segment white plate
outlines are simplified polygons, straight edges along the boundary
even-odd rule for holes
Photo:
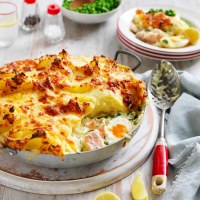
[[[121,36],[119,35],[121,34],[117,33],[117,36],[120,42],[124,47],[141,55],[146,57],[151,58],[158,60],[162,60],[163,59],[173,61],[182,61],[195,59],[199,57],[200,57],[200,53],[193,54],[189,56],[183,55],[184,56],[179,56],[167,55],[169,56],[159,54],[155,54],[151,52],[151,53],[148,52],[143,49],[141,49],[137,47],[133,46]]]
[[[121,15],[118,21],[118,28],[121,32],[127,39],[131,41],[137,45],[141,47],[152,51],[153,52],[165,52],[171,54],[176,54],[190,53],[199,52],[200,50],[200,41],[195,45],[187,47],[176,49],[161,48],[145,43],[142,41],[136,38],[134,33],[131,32],[130,29],[131,22],[135,14],[135,11],[138,9],[144,10],[146,12],[151,8],[155,8],[160,9],[158,8],[167,9],[173,9],[184,19],[191,23],[196,27],[199,29],[200,29],[200,15],[197,14],[188,10],[186,10],[182,8],[180,8],[165,6],[159,5],[161,6],[152,6],[136,8],[126,11],[125,13]]]
[[[184,54],[179,54],[175,55],[177,54],[170,55],[172,54],[167,54],[164,52],[165,53],[161,52],[153,52],[149,50],[148,50],[136,45],[137,44],[132,43],[131,41],[124,37],[122,33],[121,33],[119,29],[117,29],[116,34],[117,32],[117,36],[123,38],[121,39],[130,46],[137,49],[137,50],[141,50],[141,51],[153,56],[164,57],[162,58],[168,57],[177,59],[178,57],[178,59],[181,58],[179,59],[186,58],[190,58],[196,56],[200,54],[200,50],[199,52]]]
[[[126,39],[122,37],[124,36],[121,36],[119,32],[117,32],[117,36],[120,42],[123,46],[131,51],[135,52],[141,55],[146,57],[151,58],[158,60],[162,60],[163,59],[173,61],[181,61],[190,60],[200,57],[200,53],[193,54],[189,56],[184,55],[182,56],[175,56],[171,55],[165,56],[167,55],[156,54],[151,52],[151,53],[148,52],[143,49],[136,47],[132,45],[127,41],[126,40]]]
[[[142,47],[144,46],[139,45],[136,43],[135,43],[128,38],[120,31],[119,27],[117,27],[117,30],[120,34],[124,38],[132,45],[136,47],[144,50],[155,54],[159,54],[160,56],[160,54],[169,56],[173,55],[171,56],[178,56],[189,55],[193,55],[195,53],[200,53],[200,48],[199,50],[190,52],[191,51],[187,52],[167,52],[159,50],[159,51],[153,49]],[[164,48],[159,48],[162,49]]]

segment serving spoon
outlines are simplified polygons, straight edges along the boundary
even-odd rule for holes
[[[181,85],[178,73],[174,67],[170,62],[163,60],[160,64],[156,66],[156,68],[152,71],[148,85],[148,93],[154,104],[157,108],[161,109],[160,128],[159,133],[159,137],[156,144],[154,151],[152,171],[152,189],[153,193],[157,194],[161,194],[165,192],[166,188],[168,171],[168,151],[167,144],[165,138],[165,116],[166,110],[170,108],[179,97],[181,93]]]
[[[74,0],[70,5],[70,9],[72,9],[76,8],[81,7],[85,4],[89,4],[94,2],[94,0]]]

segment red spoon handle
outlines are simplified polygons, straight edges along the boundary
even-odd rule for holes
[[[152,174],[152,191],[156,194],[162,194],[166,189],[166,185],[168,173],[168,150],[166,142],[164,138],[158,140],[155,147],[153,159]]]

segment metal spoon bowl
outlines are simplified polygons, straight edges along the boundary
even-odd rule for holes
[[[161,194],[165,192],[166,188],[168,168],[168,153],[167,144],[164,137],[165,132],[164,127],[165,114],[166,110],[170,108],[179,97],[181,94],[181,85],[178,73],[174,67],[171,63],[163,60],[152,72],[148,85],[148,93],[150,98],[153,102],[155,106],[161,109],[160,130],[160,137],[159,137],[155,147],[153,159],[152,182],[152,191],[156,194]]]
[[[161,109],[165,109],[165,110],[171,107],[181,94],[181,85],[178,73],[177,72],[173,65],[169,62],[162,60],[159,66],[158,64],[155,69],[152,72],[148,86],[149,94],[155,105],[157,107]]]

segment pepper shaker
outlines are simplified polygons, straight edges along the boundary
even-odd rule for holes
[[[36,30],[39,26],[41,20],[40,19],[38,5],[36,1],[37,0],[24,0],[22,10],[21,21],[21,25],[22,29],[28,32]]]
[[[47,15],[46,15],[44,24],[44,28],[43,32],[46,40],[50,43],[55,43],[60,41],[63,40],[65,33],[65,31],[62,17],[60,7],[56,4],[50,4],[48,7],[47,11]]]

